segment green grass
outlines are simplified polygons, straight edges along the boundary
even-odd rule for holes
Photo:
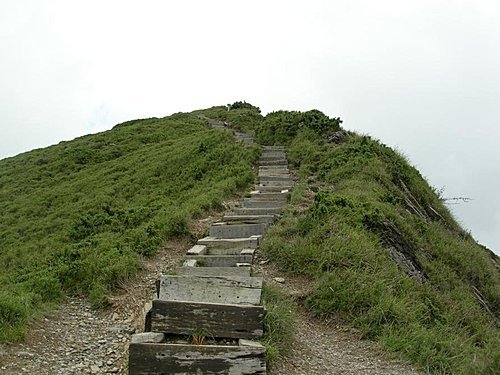
[[[471,236],[460,228],[433,190],[416,170],[399,154],[380,143],[369,138],[350,133],[347,141],[339,145],[327,144],[323,136],[309,129],[303,129],[289,142],[288,157],[299,170],[300,181],[293,193],[290,207],[279,224],[270,229],[263,244],[264,252],[291,274],[306,274],[315,280],[315,289],[307,300],[308,309],[316,316],[339,315],[362,332],[365,337],[378,340],[387,350],[398,352],[432,373],[494,374],[500,367],[498,318],[500,305],[500,281],[497,258],[476,243]],[[419,277],[413,278],[392,260],[388,248],[398,249],[420,272]],[[487,313],[472,291],[473,286],[484,297],[495,317]]]
[[[69,293],[82,293],[88,295],[95,306],[102,306],[113,287],[136,272],[140,256],[150,256],[160,249],[166,237],[190,236],[190,220],[199,217],[209,210],[221,208],[221,202],[254,181],[254,175],[251,168],[260,153],[257,147],[246,148],[235,143],[230,131],[209,129],[193,114],[177,114],[166,118],[129,121],[103,133],[83,137],[43,149],[36,150],[0,161],[0,341],[14,341],[24,336],[26,324],[36,311],[42,307],[60,300]]]
[[[292,300],[276,288],[268,284],[264,284],[262,291],[262,305],[266,308],[267,312],[264,321],[264,335],[261,341],[266,348],[266,357],[268,366],[272,366],[277,360],[291,348],[293,342],[295,330],[294,326],[296,306]]]
[[[341,130],[339,118],[330,119],[319,111],[297,112],[277,111],[264,117],[256,107],[240,101],[232,110],[221,106],[160,119],[135,120],[122,124],[107,132],[81,138],[0,161],[0,341],[12,341],[24,336],[26,323],[39,308],[55,303],[69,293],[85,293],[98,306],[103,304],[115,284],[136,272],[139,257],[153,254],[168,236],[190,236],[190,220],[220,206],[222,200],[253,182],[251,166],[260,155],[257,147],[246,148],[233,142],[230,131],[208,129],[196,115],[202,113],[209,117],[231,122],[238,129],[253,133],[263,144],[287,144],[289,160],[298,168],[299,181],[292,194],[290,205],[280,222],[268,231],[262,250],[288,273],[307,276],[312,279],[313,290],[306,300],[306,307],[315,316],[339,315],[368,338],[379,341],[386,349],[400,354],[431,373],[496,374],[500,366],[499,342],[500,280],[498,257],[476,243],[472,237],[458,225],[435,191],[404,157],[376,140]],[[293,332],[293,311],[288,300],[275,290],[265,286],[262,300],[268,310],[264,340],[271,362],[288,349]]]

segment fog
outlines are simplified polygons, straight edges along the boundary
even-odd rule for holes
[[[0,159],[79,136],[109,129],[118,122],[139,118],[164,115],[245,100],[260,107],[265,112],[280,109],[306,110],[316,108],[331,116],[341,116],[346,128],[370,135],[403,152],[435,188],[444,188],[444,197],[468,197],[471,201],[450,206],[458,220],[483,244],[500,254],[500,169],[496,164],[500,160],[499,135],[500,104],[500,3],[492,1],[262,1],[246,2],[224,1],[190,1],[176,2],[154,1],[18,1],[0,3]]]

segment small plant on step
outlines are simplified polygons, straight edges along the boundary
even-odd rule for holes
[[[190,335],[190,343],[193,345],[202,345],[204,344],[207,337],[212,338],[212,337],[209,332],[205,329],[199,329],[195,331]]]

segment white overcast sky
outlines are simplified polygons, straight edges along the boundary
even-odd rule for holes
[[[118,122],[138,118],[160,116],[243,100],[261,107],[264,113],[279,109],[306,110],[316,108],[331,116],[341,116],[346,128],[368,134],[404,152],[434,187],[445,188],[444,196],[473,198],[469,203],[451,206],[457,218],[481,242],[500,254],[500,1],[469,0],[319,1],[151,1],[102,1],[0,0],[0,158],[110,128]]]

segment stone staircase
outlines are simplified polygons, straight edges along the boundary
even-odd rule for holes
[[[157,282],[157,292],[145,324],[146,332],[133,335],[129,350],[129,374],[266,374],[266,350],[257,340],[263,336],[263,321],[267,310],[260,304],[263,278],[253,274],[252,266],[255,252],[268,227],[278,218],[289,197],[289,193],[294,184],[287,167],[287,161],[283,147],[264,146],[259,169],[259,182],[248,198],[242,199],[239,206],[224,215],[222,221],[212,224],[208,237],[199,239],[197,244],[187,251],[183,266],[176,269],[175,275],[164,275]],[[253,143],[252,139],[246,136],[236,138],[245,143]]]

